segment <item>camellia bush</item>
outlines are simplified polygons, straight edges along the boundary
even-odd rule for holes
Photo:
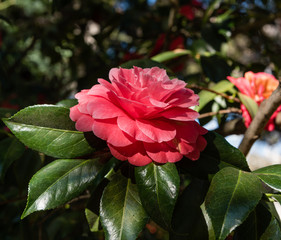
[[[63,239],[132,240],[136,239],[207,240],[281,239],[281,223],[278,208],[281,202],[281,165],[277,164],[255,169],[245,158],[257,138],[266,139],[281,129],[281,123],[280,46],[280,5],[279,1],[116,1],[85,0],[61,1],[37,1],[1,1],[0,58],[3,63],[0,67],[0,116],[2,120],[0,135],[0,239],[35,239],[44,240]],[[229,144],[225,137],[232,134],[245,134],[238,148]],[[218,127],[210,132],[204,124],[218,122]]]
[[[85,212],[91,231],[103,231],[106,239],[133,239],[145,237],[143,230],[148,223],[152,221],[169,233],[170,239],[245,239],[257,235],[264,239],[277,239],[281,236],[279,216],[275,209],[274,202],[281,200],[281,195],[277,193],[281,188],[281,165],[275,165],[251,171],[243,154],[231,145],[219,134],[206,130],[195,121],[199,114],[190,108],[198,105],[198,95],[186,87],[185,82],[175,78],[170,79],[165,70],[158,67],[144,68],[134,66],[133,68],[113,68],[109,73],[109,82],[101,78],[91,89],[83,90],[74,96],[79,100],[65,100],[56,105],[36,105],[25,108],[12,116],[3,120],[12,133],[26,146],[56,159],[37,171],[29,182],[27,205],[20,218],[24,218],[37,211],[57,208],[81,196],[88,196]],[[255,96],[262,96],[271,90],[270,86],[277,87],[278,81],[272,76],[260,73],[256,75],[248,72],[249,84],[245,78],[228,78],[233,82],[243,81],[245,94],[251,92]],[[243,109],[249,115],[246,100]],[[18,150],[22,145],[14,139]],[[242,99],[251,99],[248,95],[243,95]],[[153,65],[153,61],[144,62]]]

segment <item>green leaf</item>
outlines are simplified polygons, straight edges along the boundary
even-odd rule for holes
[[[22,123],[28,125],[38,126],[52,128],[56,129],[75,130],[75,124],[69,117],[69,109],[67,108],[54,105],[35,105],[23,109],[12,116],[9,120],[10,121],[17,123]]]
[[[24,145],[15,138],[14,137],[10,137],[0,141],[0,179],[3,180],[5,176],[6,172],[11,164],[16,160],[18,160],[23,154],[25,150],[25,149]]]
[[[233,168],[228,167],[221,170],[214,176],[204,202],[201,206],[208,227],[209,235],[209,239],[223,240],[238,226],[243,222],[259,202],[262,196],[261,183],[259,179],[254,174],[246,172]]]
[[[258,110],[258,104],[251,98],[250,97],[239,92],[238,93],[239,98],[243,104],[247,109],[253,119],[255,117],[256,113]]]
[[[160,62],[162,62],[176,58],[180,56],[189,55],[191,54],[191,51],[187,50],[179,50],[177,51],[169,51],[163,52],[154,56],[151,59],[154,61],[162,63]]]
[[[264,233],[261,237],[260,240],[277,240],[281,239],[281,233],[280,224],[277,219],[273,217],[268,227]]]
[[[172,230],[174,230],[170,232],[170,240],[200,239],[208,239],[208,233],[207,226],[204,219],[200,206],[203,202],[209,186],[209,182],[206,180],[198,179],[194,178],[179,197],[174,211],[172,225]]]
[[[274,189],[280,192],[281,190],[281,165],[277,164],[278,165],[273,165],[269,166],[253,171],[265,184]]]
[[[200,158],[195,161],[191,161],[185,158],[178,162],[177,165],[182,169],[194,176],[202,177],[206,178],[208,174],[214,174],[222,168],[232,166],[230,167],[235,167],[246,171],[250,171],[245,156],[241,152],[241,151],[234,147],[225,140],[225,138],[215,132],[210,131],[203,136],[207,140],[207,145],[205,149],[200,153]]]
[[[88,222],[90,229],[91,232],[95,232],[99,231],[99,218],[101,218],[89,209],[87,208],[86,207],[85,212],[86,218]]]
[[[179,189],[180,179],[175,164],[171,163],[167,163],[163,165],[155,165],[153,162],[145,166],[135,168],[135,174],[141,200],[144,208],[150,217],[158,224],[164,228],[168,229],[170,228],[173,211],[177,200]]]
[[[102,166],[98,159],[83,160],[75,159],[61,159],[52,162],[38,171],[32,178],[29,184],[28,202],[22,215],[22,219],[35,211],[51,209],[59,206],[67,202],[77,196],[87,188],[91,184],[95,184],[95,181],[100,180],[99,173],[102,169]]]
[[[55,104],[58,106],[69,108],[73,107],[73,106],[78,104],[78,103],[77,99],[64,99],[66,100],[62,100]]]
[[[208,147],[204,153],[204,155],[209,154],[214,157],[217,153],[221,162],[232,167],[236,167],[242,170],[249,171],[250,171],[247,161],[245,157],[241,151],[233,146],[220,135],[214,132],[208,132],[206,137],[206,135],[203,136],[208,139],[207,140],[208,144],[210,143],[209,139],[213,138],[212,142]],[[212,144],[214,145],[214,148],[212,148]],[[212,137],[212,133],[214,134]]]
[[[132,239],[136,239],[139,233],[143,228],[147,221],[147,216],[141,204],[138,193],[137,186],[131,182],[131,180],[124,177],[120,174],[115,174],[110,183],[106,187],[101,198],[100,209],[100,214],[101,222],[105,232],[106,239],[111,240],[116,240],[118,239],[123,240]]]
[[[199,106],[197,106],[195,110],[199,112],[200,111],[211,101],[217,96],[217,94],[204,90],[203,90],[199,92]],[[224,80],[223,80],[210,87],[210,89],[219,93],[223,93],[233,88],[234,86],[231,82]]]
[[[69,109],[62,107],[51,105],[35,105],[37,106],[28,107],[20,111],[10,118],[2,120],[20,141],[30,148],[41,152],[52,157],[63,158],[73,158],[85,155],[93,152],[93,148],[90,147],[85,138],[82,132],[75,131],[74,121],[73,123],[69,117]]]

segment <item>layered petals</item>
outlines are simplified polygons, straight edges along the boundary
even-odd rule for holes
[[[141,132],[151,139],[157,142],[166,142],[171,140],[175,137],[176,133],[176,131],[175,127],[171,124],[165,121],[157,120],[143,120],[139,119],[135,121],[137,126],[141,131]]]
[[[117,124],[116,119],[111,119],[101,120],[97,119],[92,126],[92,130],[95,135],[100,138],[106,141],[114,146],[119,146],[119,147],[131,145],[134,141],[135,140],[125,133],[119,128]]]
[[[154,161],[159,163],[174,162],[181,160],[182,156],[182,154],[177,150],[169,146],[167,143],[163,142],[161,143],[144,143],[144,146],[148,156]]]
[[[136,67],[131,69],[113,68],[109,73],[109,82],[103,79],[98,79],[98,84],[87,90],[83,90],[75,95],[79,103],[70,109],[70,118],[75,121],[77,130],[82,131],[92,131],[98,137],[106,141],[112,155],[122,161],[128,160],[129,163],[136,166],[143,166],[153,162],[163,164],[167,162],[176,162],[182,159],[183,156],[188,156],[192,161],[198,159],[201,151],[205,148],[206,144],[205,138],[201,136],[208,132],[194,120],[198,117],[198,113],[188,107],[198,105],[198,97],[192,90],[185,88],[186,82],[176,79],[170,80],[165,70],[156,67],[143,69]]]

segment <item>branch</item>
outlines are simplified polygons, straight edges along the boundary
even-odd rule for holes
[[[240,113],[241,115],[242,111],[240,109],[236,108],[230,108],[226,109],[220,110],[216,112],[210,112],[204,113],[199,115],[198,119],[204,118],[207,117],[214,116],[218,114],[236,113]]]
[[[279,80],[279,84],[277,88],[272,94],[269,98],[262,102],[259,108],[257,113],[249,127],[246,131],[243,139],[239,147],[240,151],[246,156],[248,153],[250,149],[256,140],[260,137],[261,133],[272,115],[277,109],[281,104],[281,84]]]
[[[196,89],[208,91],[217,95],[219,95],[231,101],[234,101],[240,103],[242,102],[237,98],[232,96],[226,95],[228,94],[218,92],[211,89],[200,86],[194,84],[190,84],[189,86],[188,84],[188,88],[194,88]]]

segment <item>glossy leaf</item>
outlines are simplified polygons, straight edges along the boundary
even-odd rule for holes
[[[23,154],[25,150],[25,149],[24,145],[15,138],[14,137],[10,137],[0,141],[0,179],[3,180],[5,176],[5,174],[9,167],[14,161],[19,159]]]
[[[206,105],[211,101],[217,96],[217,94],[204,90],[203,90],[199,92],[199,106],[196,107],[196,111],[200,112],[204,107]],[[233,88],[234,86],[231,82],[224,80],[223,80],[210,87],[210,89],[219,93],[223,93]]]
[[[151,58],[152,60],[158,62],[162,62],[170,60],[176,58],[180,56],[189,55],[191,54],[191,51],[188,50],[178,49],[177,50],[171,51],[162,52],[162,53],[156,55]]]
[[[254,172],[265,184],[274,189],[280,192],[281,190],[281,165],[277,164],[279,165],[273,165],[262,168],[254,171]]]
[[[44,127],[59,129],[75,130],[75,124],[69,117],[69,109],[62,107],[54,105],[35,105],[23,109],[12,116],[9,120],[10,121],[17,123],[23,123],[27,125],[39,126]]]
[[[164,228],[169,229],[174,208],[177,200],[179,189],[180,179],[175,164],[171,163],[167,163],[163,165],[158,165],[151,163],[145,166],[135,168],[135,174],[140,196],[143,206],[150,217],[157,223]]]
[[[147,215],[141,204],[138,193],[137,186],[131,182],[131,180],[126,178],[120,174],[115,174],[110,183],[106,187],[104,191],[101,199],[100,208],[100,217],[103,228],[105,232],[106,239],[111,240],[116,240],[118,239],[123,240],[132,239],[136,239],[139,233],[143,228],[147,221]]]
[[[246,95],[243,94],[239,92],[238,93],[239,98],[245,107],[246,107],[252,118],[254,118],[254,115],[255,117],[257,110],[258,112],[258,104],[251,98]]]
[[[213,178],[204,202],[201,206],[207,225],[208,225],[209,239],[223,240],[238,226],[243,222],[254,209],[259,202],[262,196],[261,184],[259,179],[254,174],[242,171],[234,168],[229,167],[223,169],[216,174]]]
[[[15,115],[8,119],[4,119],[4,122],[19,140],[30,148],[46,154],[53,157],[62,158],[72,158],[82,156],[91,153],[93,150],[87,142],[82,132],[75,131],[75,127],[74,122],[71,121],[69,117],[69,109],[62,107],[51,105],[35,105],[37,106],[28,107],[15,114]]]
[[[203,136],[207,139],[208,145],[211,141],[213,143],[211,144],[209,145],[204,154],[206,153],[214,157],[217,153],[219,156],[220,161],[224,163],[233,167],[236,167],[242,170],[248,171],[250,170],[247,161],[245,157],[240,150],[234,147],[223,137],[215,132],[208,132],[207,136],[205,135]],[[210,149],[212,146],[212,144],[214,145],[215,149],[214,148]],[[212,151],[214,154],[213,156],[211,153]]]
[[[195,178],[191,180],[191,182],[182,193],[179,197],[174,211],[172,225],[172,230],[170,233],[170,240],[200,239],[208,239],[208,233],[207,226],[204,219],[200,206],[203,202],[209,186],[209,181]]]
[[[89,185],[94,183],[97,179],[100,180],[99,173],[102,169],[103,165],[96,159],[85,160],[71,159],[61,159],[52,162],[38,171],[32,178],[29,184],[28,202],[22,215],[22,219],[35,211],[51,209],[59,206],[67,202],[77,196],[86,189]]]

